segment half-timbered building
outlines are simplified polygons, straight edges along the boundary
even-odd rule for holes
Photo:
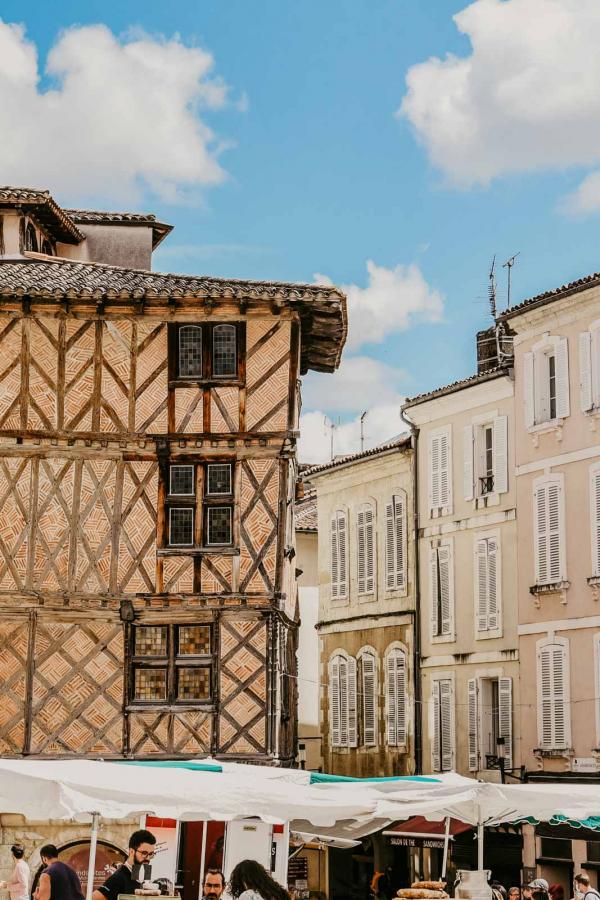
[[[209,755],[286,764],[293,762],[296,720],[294,675],[297,619],[293,519],[300,375],[308,370],[333,371],[339,362],[346,331],[345,297],[334,287],[157,274],[150,271],[152,250],[171,230],[152,216],[62,209],[47,192],[3,187],[0,191],[0,753],[5,756],[170,757]]]

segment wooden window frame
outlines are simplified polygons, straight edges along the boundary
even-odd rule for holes
[[[129,682],[129,708],[141,709],[205,708],[214,706],[215,690],[215,675],[216,667],[214,663],[215,635],[211,622],[184,622],[176,624],[153,623],[141,623],[131,626],[129,641],[130,649],[128,656]],[[177,694],[177,673],[180,668],[200,668],[209,670],[210,694],[208,698],[200,700],[178,699]],[[141,668],[161,669],[166,671],[166,698],[154,700],[140,700],[135,697],[135,672]],[[135,645],[136,629],[145,627],[159,627],[167,629],[167,651],[166,656],[137,655]],[[179,628],[191,626],[208,627],[210,635],[210,650],[209,654],[186,655],[177,653],[178,645]]]
[[[161,479],[164,485],[164,520],[163,533],[158,535],[158,555],[171,554],[192,555],[196,553],[239,553],[239,538],[236,527],[235,505],[236,477],[236,459],[231,457],[205,458],[194,457],[193,459],[178,460],[168,459],[161,468]],[[177,508],[191,508],[193,512],[193,542],[188,545],[170,544],[170,511]],[[230,510],[231,539],[229,543],[208,543],[208,509],[216,507],[224,507]],[[231,471],[230,492],[223,494],[208,494],[208,467],[215,465],[229,465]],[[174,494],[170,493],[171,483],[171,468],[178,466],[193,466],[193,478],[194,494]]]
[[[245,322],[233,322],[223,321],[209,322],[187,321],[168,324],[168,374],[170,387],[185,387],[201,385],[205,387],[232,386],[244,386],[246,382],[245,363],[246,328]],[[235,327],[236,333],[236,356],[237,362],[235,375],[213,375],[213,331],[220,325],[231,325]],[[191,325],[200,328],[202,333],[202,376],[180,376],[179,371],[179,335],[180,329]]]

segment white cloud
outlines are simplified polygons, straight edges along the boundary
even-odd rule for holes
[[[368,284],[366,289],[354,284],[341,286],[348,296],[349,331],[346,352],[351,351],[364,344],[381,342],[392,333],[406,330],[419,321],[437,322],[441,320],[443,311],[443,298],[441,293],[428,285],[418,265],[399,265],[391,269],[376,264],[371,260],[367,260]],[[331,279],[321,274],[315,274],[315,281],[331,284]]]
[[[204,49],[184,45],[178,36],[168,39],[135,32],[120,40],[105,25],[74,27],[63,32],[48,54],[45,71],[53,86],[41,90],[36,47],[25,37],[24,27],[0,22],[0,167],[3,183],[50,188],[64,203],[99,197],[120,203],[138,202],[146,188],[166,200],[176,200],[206,186],[220,183],[226,176],[217,159],[221,148],[200,112],[219,109],[227,103],[227,86],[213,74],[213,57]]]
[[[409,120],[433,162],[452,182],[464,186],[482,183],[511,172],[560,169],[571,166],[592,167],[600,161],[600,55],[596,49],[600,26],[600,3],[596,0],[477,0],[453,17],[459,31],[470,39],[472,52],[464,58],[449,53],[444,59],[432,58],[410,68],[407,74],[407,92],[398,113]],[[598,178],[577,191],[570,204],[582,211],[599,206]]]
[[[331,432],[325,425],[325,414],[320,411],[313,411],[302,415],[300,421],[300,435],[298,456],[301,463],[320,463],[329,461],[331,450]],[[365,434],[365,442],[364,449],[370,449],[405,431],[407,427],[400,418],[400,404],[380,405],[370,410],[364,424]],[[360,415],[336,427],[334,434],[334,456],[357,452],[361,449],[360,440]]]

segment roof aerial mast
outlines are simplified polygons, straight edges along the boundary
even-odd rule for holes
[[[517,252],[503,264],[503,268],[507,268],[508,270],[507,302],[507,308],[511,307],[510,306],[511,284],[511,271],[520,252]]]

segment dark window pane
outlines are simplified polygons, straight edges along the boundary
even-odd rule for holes
[[[177,696],[179,700],[187,700],[191,701],[206,700],[210,698],[210,669],[207,667],[183,667],[178,669],[178,685]]]
[[[32,224],[28,224],[26,231],[26,244],[25,249],[29,251],[37,252],[38,250],[37,238],[35,229]]]
[[[194,466],[188,465],[172,465],[170,468],[170,495],[186,495],[190,496],[194,495]]]
[[[134,695],[135,700],[148,701],[159,701],[166,700],[166,696],[167,674],[166,669],[150,668],[135,668]]]
[[[235,376],[237,373],[236,356],[236,329],[234,325],[219,325],[214,327],[213,332],[213,376]]]
[[[193,530],[194,512],[192,508],[189,507],[185,508],[171,508],[169,512],[170,519],[169,534],[169,543],[173,546],[189,546],[193,545]]]
[[[190,626],[179,626],[178,633],[178,655],[195,655],[210,654],[211,650],[210,643],[210,626],[198,625]]]
[[[207,511],[208,527],[208,545],[215,545],[231,544],[231,507],[209,507]]]
[[[231,475],[232,469],[231,464],[208,464],[207,493],[210,495],[230,494],[232,489],[231,484]]]
[[[135,656],[157,656],[159,657],[167,655],[167,628],[164,626],[139,626],[135,628]]]
[[[202,331],[200,326],[188,325],[179,328],[179,375],[182,377],[202,377]]]

